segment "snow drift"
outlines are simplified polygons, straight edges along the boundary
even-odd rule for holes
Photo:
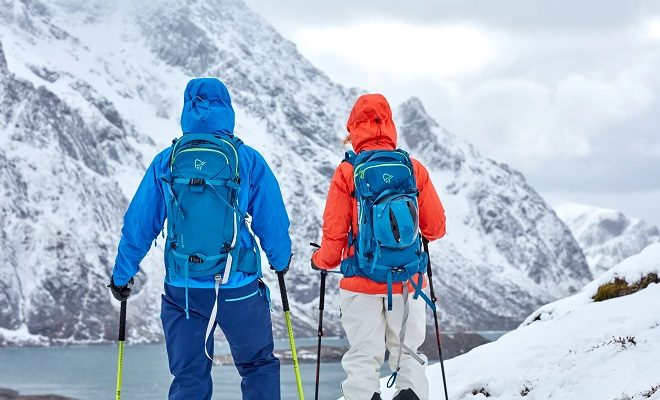
[[[652,244],[640,253],[625,260],[587,285],[577,294],[542,307],[528,317],[519,328],[505,335],[495,342],[474,349],[468,353],[446,362],[450,399],[480,399],[509,400],[525,398],[541,400],[551,399],[576,400],[601,400],[660,399],[660,284],[653,283],[635,293],[598,302],[592,300],[602,285],[624,280],[630,285],[646,277],[660,274],[660,244]],[[444,399],[439,365],[429,367],[428,374],[431,380],[432,400]]]

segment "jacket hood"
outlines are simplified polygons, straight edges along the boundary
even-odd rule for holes
[[[384,96],[380,94],[367,94],[359,97],[352,109],[347,124],[347,129],[350,134],[351,143],[355,152],[358,153],[363,150],[391,149],[395,149],[397,144],[397,134],[395,125],[392,119],[392,112],[389,104]]]
[[[231,135],[233,134],[235,123],[235,114],[231,104],[231,99],[227,88],[220,80],[213,78],[200,78],[193,79],[188,83],[184,93],[184,104],[181,119],[181,127],[184,134],[189,133],[221,133]]]

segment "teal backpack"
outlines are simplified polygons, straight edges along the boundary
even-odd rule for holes
[[[165,260],[168,280],[175,277],[184,279],[186,283],[186,313],[188,317],[188,278],[215,276],[216,284],[216,293],[221,282],[225,283],[232,272],[239,271],[251,274],[257,273],[261,276],[259,247],[252,236],[253,251],[241,251],[240,234],[241,226],[245,224],[245,217],[238,208],[238,193],[240,185],[240,171],[238,151],[242,143],[238,138],[227,135],[199,134],[188,133],[173,142],[169,173],[162,178],[166,192],[167,216],[167,236],[165,248]]]
[[[402,150],[361,151],[357,156],[353,151],[347,153],[345,160],[354,166],[355,197],[358,204],[358,233],[349,232],[349,245],[354,247],[355,255],[342,261],[341,269],[344,277],[363,276],[377,282],[388,283],[388,310],[392,310],[392,284],[400,282],[410,282],[415,289],[414,298],[421,296],[431,307],[435,306],[422,291],[423,275],[426,269],[428,255],[422,250],[422,239],[419,229],[418,191],[412,162],[408,154]],[[417,283],[411,278],[418,278]]]

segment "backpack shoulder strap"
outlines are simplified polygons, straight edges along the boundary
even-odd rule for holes
[[[168,163],[168,167],[170,167],[171,168],[174,155],[177,147],[182,138],[183,137],[179,137],[172,139],[171,150],[171,151]]]
[[[228,136],[223,136],[223,138],[228,139],[233,145],[236,150],[238,150],[244,143],[241,139],[236,136],[232,135],[231,136],[227,135]]]
[[[402,149],[397,149],[396,151],[404,156],[409,167],[414,170],[414,166],[411,158],[408,152]]]
[[[355,166],[355,161],[357,157],[356,153],[354,151],[350,150],[345,153],[345,156],[342,162],[347,162],[352,165]]]

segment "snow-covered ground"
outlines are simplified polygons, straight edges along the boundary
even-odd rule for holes
[[[587,285],[577,294],[549,304],[532,313],[520,327],[494,342],[477,348],[468,353],[446,362],[446,368],[450,399],[479,399],[487,397],[494,400],[527,399],[596,400],[660,399],[660,284],[652,284],[636,293],[596,303],[592,299],[600,286],[617,278],[624,279],[630,284],[651,273],[660,274],[660,244],[652,244],[640,253],[625,260]],[[432,400],[444,399],[439,364],[429,367],[428,374],[431,380]],[[386,390],[383,399],[391,399],[391,391]]]
[[[575,238],[584,252],[593,275],[598,276],[628,257],[636,254],[650,244],[660,242],[660,231],[657,226],[642,220],[630,217],[617,210],[605,209],[586,205],[571,203],[566,203],[555,207],[555,211],[571,230]]]

